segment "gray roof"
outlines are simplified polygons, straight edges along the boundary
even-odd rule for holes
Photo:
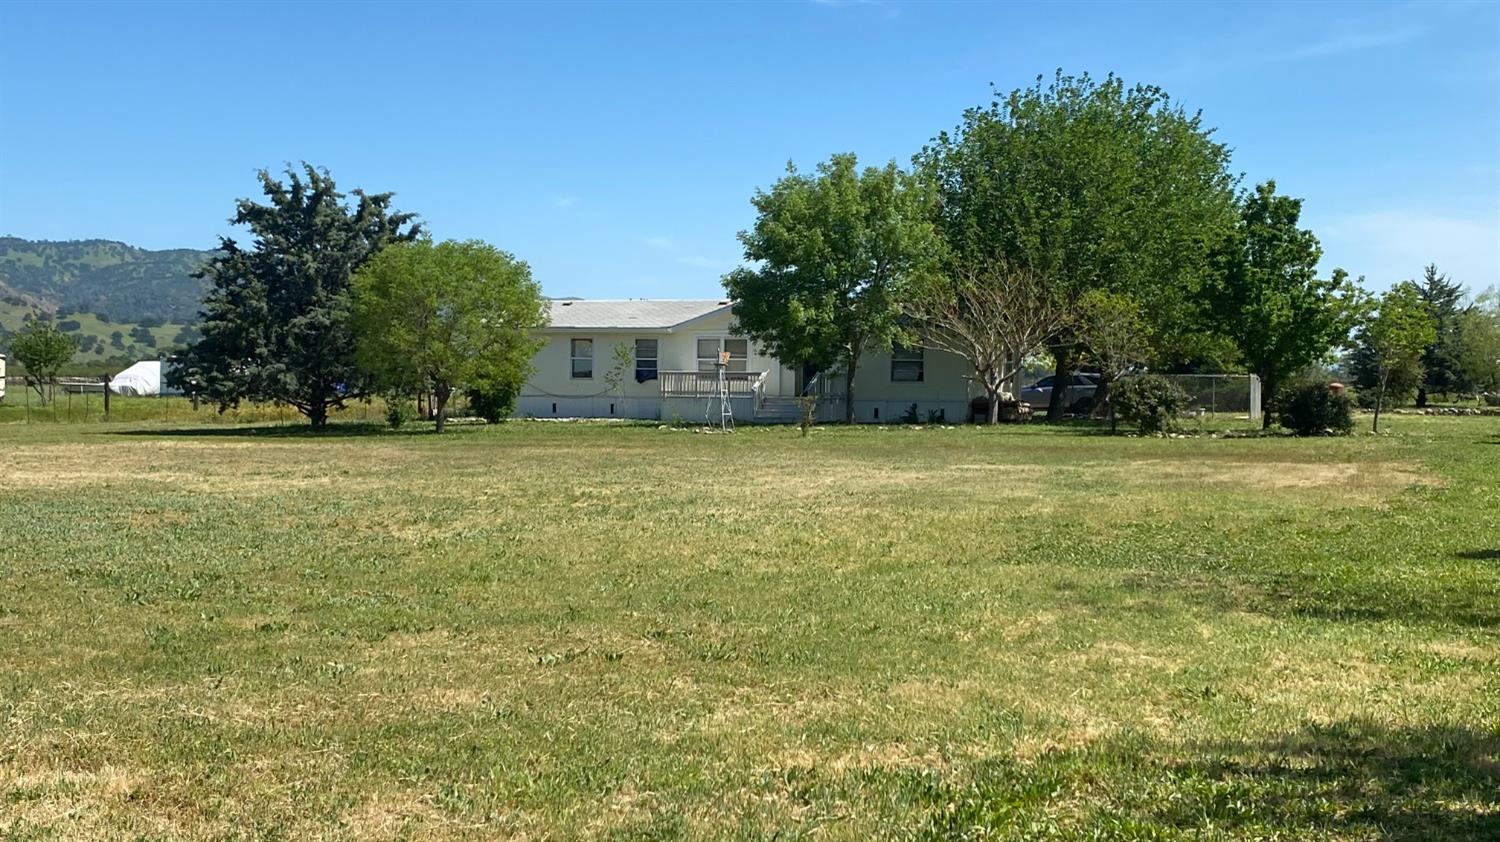
[[[726,299],[661,300],[637,299],[610,300],[556,299],[550,301],[551,329],[669,329],[729,307],[731,302]]]

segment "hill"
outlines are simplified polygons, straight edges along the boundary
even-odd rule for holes
[[[186,249],[151,251],[110,240],[36,241],[13,237],[0,237],[0,300],[11,307],[55,313],[62,317],[75,313],[99,314],[114,322],[186,323],[195,321],[207,283],[192,276],[214,252]]]
[[[138,360],[167,355],[197,338],[196,328],[188,324],[172,322],[118,322],[90,313],[65,313],[60,315],[31,303],[17,303],[12,299],[0,301],[0,353],[8,353],[10,337],[32,319],[50,321],[66,333],[78,346],[71,365],[64,374],[94,374],[117,371]],[[17,364],[11,360],[13,370]]]

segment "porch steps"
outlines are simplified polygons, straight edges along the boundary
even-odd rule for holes
[[[756,423],[781,424],[794,424],[800,422],[802,415],[802,410],[795,397],[785,397],[769,396],[764,398],[756,409],[754,419]]]

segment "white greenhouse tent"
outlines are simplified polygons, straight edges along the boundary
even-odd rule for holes
[[[176,393],[175,391],[165,388],[163,379],[164,371],[164,363],[159,360],[142,360],[131,365],[110,380],[109,387],[112,392],[126,396],[153,396]]]

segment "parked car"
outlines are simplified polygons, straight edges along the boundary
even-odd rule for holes
[[[1067,408],[1075,411],[1083,406],[1090,406],[1099,384],[1096,376],[1075,371],[1068,387],[1066,396]],[[1056,380],[1055,376],[1047,376],[1030,385],[1021,389],[1018,396],[1019,400],[1029,403],[1037,410],[1044,410],[1049,403]]]

